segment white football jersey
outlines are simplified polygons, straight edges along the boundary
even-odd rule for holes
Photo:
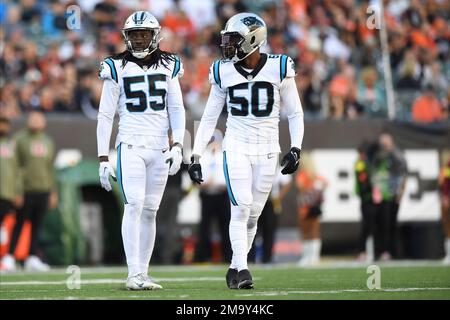
[[[218,60],[211,65],[209,78],[212,84],[217,84],[226,94],[226,102],[228,114],[225,137],[223,144],[224,150],[233,150],[256,155],[280,152],[278,127],[281,101],[280,90],[282,80],[295,76],[295,65],[291,58],[285,55],[262,54],[259,64],[254,70],[247,70],[229,60]]]
[[[142,67],[131,61],[127,61],[124,66],[122,59],[107,58],[101,64],[98,76],[102,79],[109,79],[117,83],[120,89],[118,100],[117,110],[120,117],[119,124],[119,131],[116,140],[116,146],[122,142],[134,145],[145,146],[152,148],[168,148],[168,130],[170,125],[168,110],[170,113],[168,102],[170,91],[169,82],[175,78],[183,75],[183,67],[179,58],[174,55],[174,61],[167,61],[167,67],[163,66],[160,62],[158,67],[154,66],[148,69]],[[181,100],[181,91],[179,91],[180,96],[177,101]],[[177,84],[179,88],[178,79]]]

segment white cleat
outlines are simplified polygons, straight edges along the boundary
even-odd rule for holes
[[[47,264],[43,262],[36,256],[32,255],[27,258],[24,265],[25,270],[31,272],[36,272],[34,271],[43,272],[48,271],[50,270],[50,266]]]
[[[297,265],[300,267],[308,267],[312,266],[312,261],[311,257],[304,256],[298,261]]]
[[[154,290],[163,289],[163,287],[159,284],[152,278],[145,274],[143,274],[143,275],[150,287],[150,290]]]
[[[128,278],[126,284],[126,288],[129,290],[151,290],[162,289],[162,286],[153,281],[152,279],[143,273],[141,273],[134,276]]]
[[[16,261],[14,257],[10,254],[7,254],[2,258],[0,266],[1,266],[0,268],[2,272],[14,272],[17,270],[16,265]]]
[[[444,265],[450,265],[450,255],[448,255],[444,257],[443,261],[442,261]]]

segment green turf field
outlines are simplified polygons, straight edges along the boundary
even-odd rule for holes
[[[414,263],[384,265],[380,263],[381,277],[381,289],[369,290],[367,286],[368,276],[366,265],[334,265],[311,268],[299,268],[293,265],[286,265],[265,267],[261,266],[251,266],[255,284],[255,290],[230,290],[225,286],[224,276],[227,266],[165,266],[152,268],[151,275],[160,282],[164,289],[156,291],[128,291],[124,289],[126,268],[81,268],[81,289],[71,289],[67,288],[67,280],[70,276],[64,268],[55,269],[48,273],[17,273],[0,275],[0,299],[144,299],[199,300],[286,299],[290,300],[303,299],[450,299],[450,267],[435,263],[420,264]]]

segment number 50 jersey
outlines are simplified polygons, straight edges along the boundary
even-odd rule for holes
[[[208,103],[202,119],[206,127],[211,113],[211,107],[220,104],[220,99],[224,100],[227,106],[228,116],[225,137],[222,149],[252,155],[259,155],[280,152],[278,127],[281,102],[285,106],[286,100],[293,110],[292,115],[296,112],[303,116],[301,105],[293,77],[295,76],[295,68],[293,60],[285,55],[261,54],[259,63],[256,68],[252,70],[244,69],[240,64],[236,64],[229,60],[219,60],[214,62],[210,70],[210,81],[213,86]],[[194,153],[202,154],[204,142],[200,136],[204,132],[197,132],[196,141],[194,148]],[[295,99],[291,99],[291,94],[297,95]],[[289,81],[289,87],[285,86]],[[285,93],[289,91],[289,96]]]
[[[120,142],[157,149],[168,148],[168,140],[169,118],[173,133],[173,140],[182,144],[184,132],[184,109],[178,77],[183,75],[182,63],[178,57],[173,56],[173,60],[167,60],[167,67],[160,64],[156,67],[141,67],[132,61],[127,61],[124,65],[121,59],[106,58],[101,64],[98,77],[105,80],[100,105],[99,120],[110,120],[114,118],[114,114],[117,108],[120,119],[118,135],[116,139],[116,147]],[[98,130],[98,139],[99,155],[109,151],[105,144],[109,145],[110,133],[106,132],[103,137],[102,130]]]

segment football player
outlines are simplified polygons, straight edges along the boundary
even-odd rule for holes
[[[158,289],[162,287],[148,276],[148,268],[155,241],[155,219],[165,187],[168,176],[176,174],[182,161],[182,145],[185,127],[185,115],[181,91],[178,78],[183,75],[183,67],[178,57],[159,48],[161,26],[156,18],[147,11],[137,11],[126,19],[122,32],[126,46],[125,51],[103,61],[100,66],[99,77],[104,80],[98,116],[97,136],[100,180],[103,188],[111,191],[110,176],[116,180],[114,171],[108,159],[110,138],[116,108],[120,117],[118,133],[115,144],[117,151],[117,179],[124,199],[124,212],[122,224],[122,235],[128,268],[128,276],[126,287],[132,290]],[[173,143],[169,150],[168,130],[170,125],[172,131]]]
[[[189,172],[191,179],[200,184],[202,180],[201,166],[199,160],[212,135],[223,106],[227,104],[228,116],[225,137],[223,143],[223,167],[229,196],[231,203],[231,216],[229,232],[233,255],[226,277],[227,286],[232,289],[253,289],[253,281],[247,265],[247,257],[256,233],[257,222],[270,192],[275,175],[280,151],[278,126],[281,103],[285,109],[288,116],[291,141],[291,149],[282,159],[282,174],[293,174],[298,167],[304,131],[303,112],[295,81],[295,67],[293,61],[287,55],[262,54],[259,49],[267,40],[267,30],[265,22],[257,15],[250,13],[240,13],[230,18],[221,34],[222,38],[221,44],[223,59],[214,62],[210,69],[211,91],[195,139]]]

